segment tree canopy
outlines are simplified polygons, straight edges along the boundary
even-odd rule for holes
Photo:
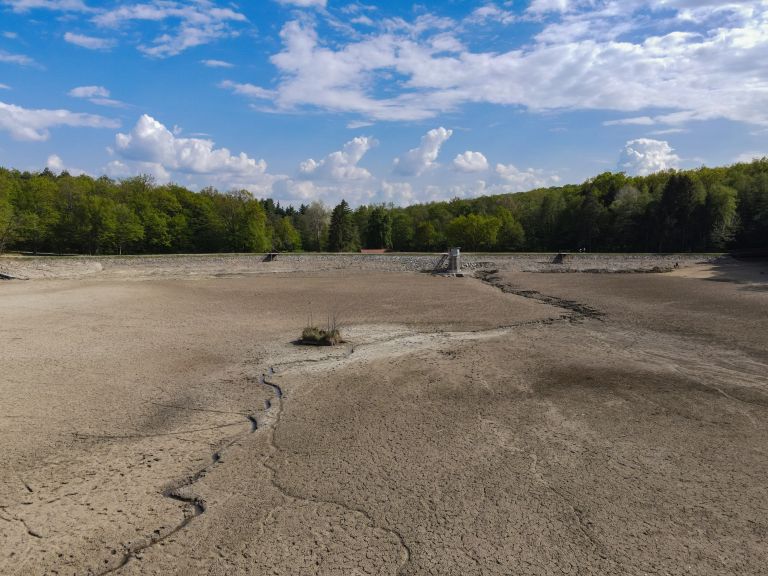
[[[563,250],[664,252],[768,249],[768,158],[726,167],[662,172],[639,178],[607,172],[581,183],[526,192],[399,207],[388,205],[360,206],[353,211],[345,200],[332,209],[317,201],[297,208],[283,206],[270,199],[258,199],[246,190],[223,192],[210,188],[195,192],[174,184],[158,185],[148,175],[118,181],[48,171],[24,172],[0,168],[0,250],[54,253],[96,254],[297,251],[354,251],[360,248],[389,248],[400,251],[436,251],[453,244],[468,250],[503,251],[558,251]]]

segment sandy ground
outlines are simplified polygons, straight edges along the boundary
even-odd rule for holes
[[[0,283],[0,392],[4,401],[0,422],[0,574],[764,574],[768,560],[768,277],[766,264],[728,261],[659,274],[548,274],[485,270],[478,278],[441,278],[417,273],[344,270],[221,277],[138,274],[125,278],[105,275]],[[307,348],[291,344],[312,313],[316,321],[334,313],[344,323],[348,344],[333,348]]]

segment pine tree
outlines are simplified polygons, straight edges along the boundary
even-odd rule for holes
[[[366,234],[367,240],[367,247],[377,249],[384,248],[388,249],[392,247],[392,219],[388,210],[381,206],[377,206],[371,210],[368,217]]]
[[[356,230],[352,218],[352,212],[347,202],[343,200],[332,210],[328,242],[328,250],[332,252],[357,251],[358,246]]]

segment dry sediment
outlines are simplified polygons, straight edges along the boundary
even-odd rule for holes
[[[62,574],[96,573],[118,564],[123,554],[157,540],[165,547],[181,535],[173,530],[186,518],[185,508],[162,495],[163,487],[210,465],[210,454],[251,428],[243,413],[261,417],[258,409],[273,401],[273,393],[253,383],[265,365],[318,360],[318,351],[294,348],[291,344],[310,312],[331,310],[343,303],[344,321],[355,325],[371,319],[371,302],[375,302],[378,319],[447,328],[459,324],[482,329],[509,312],[509,304],[491,288],[464,283],[461,290],[473,304],[459,317],[445,317],[443,304],[457,287],[424,275],[352,275],[340,283],[337,274],[200,280],[162,280],[146,282],[63,280],[4,285],[0,308],[3,321],[0,331],[5,353],[0,360],[5,411],[0,432],[5,448],[0,495],[7,516],[16,515],[44,537],[38,545],[25,540],[23,524],[2,526],[3,550],[9,550],[2,572],[11,566],[25,573],[38,573],[41,567],[55,568]],[[220,462],[195,484],[195,494],[211,508],[217,500],[204,492],[207,484],[224,473],[231,484],[231,472],[222,473]],[[333,356],[339,349],[321,352]]]
[[[8,448],[0,480],[0,548],[2,573],[237,574],[457,574],[646,573],[759,574],[767,561],[768,504],[760,487],[768,469],[766,452],[768,396],[766,336],[760,317],[766,309],[765,293],[748,284],[659,275],[530,274],[501,269],[483,274],[486,285],[469,278],[450,280],[422,275],[341,271],[185,281],[172,269],[169,279],[133,283],[114,280],[106,266],[102,279],[3,284],[0,334],[9,355],[0,361],[7,410],[0,423],[0,438]],[[356,346],[319,349],[291,346],[309,310],[326,310],[344,302],[347,338]],[[712,279],[727,280],[733,272],[713,270]]]

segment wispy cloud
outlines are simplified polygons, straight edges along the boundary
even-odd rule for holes
[[[467,19],[467,23],[475,24],[491,22],[501,23],[505,25],[510,24],[520,19],[518,15],[511,10],[503,9],[493,4],[487,4],[474,10]]]
[[[121,101],[110,98],[111,95],[109,90],[102,86],[82,86],[71,89],[68,93],[69,96],[76,98],[86,99],[90,102],[97,105],[102,106],[118,108],[125,108],[129,106]]]
[[[327,0],[275,0],[280,4],[291,6],[306,8],[325,8],[327,4]]]
[[[15,64],[21,66],[33,66],[37,63],[30,57],[25,55],[19,54],[15,54],[0,50],[0,63],[4,63]]]
[[[71,89],[68,93],[69,96],[77,98],[109,97],[110,93],[109,90],[102,86],[82,86]]]
[[[626,125],[637,126],[644,126],[653,125],[658,122],[652,118],[648,116],[642,116],[640,117],[636,117],[620,119],[616,120],[604,121],[603,124],[605,126],[622,126]]]
[[[89,12],[93,10],[86,5],[82,0],[3,0],[2,4],[10,5],[15,12],[26,12],[31,10],[40,9],[71,12]]]
[[[45,10],[63,12],[82,12],[90,15],[90,22],[101,29],[122,29],[136,22],[151,23],[161,27],[161,31],[148,41],[139,39],[137,44],[140,51],[149,56],[161,58],[174,56],[190,48],[210,43],[220,39],[234,36],[238,33],[231,25],[247,23],[247,18],[234,7],[223,7],[211,0],[195,0],[191,2],[180,2],[169,0],[150,0],[143,2],[128,2],[113,7],[89,6],[81,0],[0,0],[4,4],[9,5],[16,12],[23,13],[35,10]],[[92,50],[108,50],[117,44],[116,40],[95,36],[69,32],[64,35],[67,42]],[[142,34],[131,36],[141,38]]]
[[[768,4],[757,0],[725,4],[709,3],[695,7],[689,0],[667,0],[654,25],[638,28],[648,12],[659,10],[658,3],[634,0],[625,3],[557,0],[541,0],[531,5],[532,13],[545,15],[542,32],[528,45],[504,52],[468,49],[453,33],[458,27],[468,34],[474,21],[470,18],[460,22],[424,13],[411,21],[400,19],[381,20],[376,29],[340,40],[322,37],[311,19],[295,19],[281,29],[282,50],[271,58],[279,74],[275,83],[250,93],[257,98],[270,97],[276,110],[293,111],[313,108],[331,112],[358,114],[362,120],[417,120],[434,117],[472,103],[522,107],[537,113],[561,110],[605,110],[634,113],[655,109],[669,112],[656,116],[637,114],[624,120],[607,121],[606,125],[678,124],[719,118],[768,126],[768,78],[754,62],[764,61],[768,44]],[[490,4],[475,15],[474,26],[492,17],[504,18],[504,10]],[[689,31],[692,17],[696,21],[697,32]]]
[[[193,3],[185,3],[157,0],[153,2],[130,4],[101,12],[92,19],[97,26],[108,28],[118,28],[135,21],[153,22],[158,23],[169,21],[175,25],[154,38],[150,43],[141,43],[138,48],[149,57],[168,57],[176,55],[190,48],[210,43],[219,39],[233,36],[237,33],[231,28],[230,23],[243,23],[248,21],[243,14],[231,8],[222,8],[208,0],[198,0]]]
[[[108,50],[112,48],[116,45],[116,41],[112,39],[101,38],[87,35],[69,32],[64,33],[64,40],[69,43],[91,50]]]
[[[212,68],[233,68],[235,65],[227,61],[212,59],[206,59],[200,61],[204,66]]]
[[[219,83],[219,87],[230,90],[234,93],[252,98],[269,100],[274,98],[277,94],[273,91],[248,83],[238,83],[228,80],[226,80]]]
[[[63,126],[99,128],[118,128],[120,124],[117,120],[96,115],[73,112],[65,109],[30,109],[11,104],[0,102],[0,130],[7,131],[15,140],[44,141],[49,138],[51,128]]]
[[[92,98],[88,100],[94,104],[100,106],[115,108],[129,108],[130,105],[122,101],[110,98]]]
[[[667,129],[663,129],[651,131],[650,134],[657,136],[675,134],[688,132],[688,130],[683,128],[669,128]]]
[[[373,126],[374,124],[373,122],[367,121],[351,121],[347,123],[347,128],[350,129],[358,129],[366,127]]]

